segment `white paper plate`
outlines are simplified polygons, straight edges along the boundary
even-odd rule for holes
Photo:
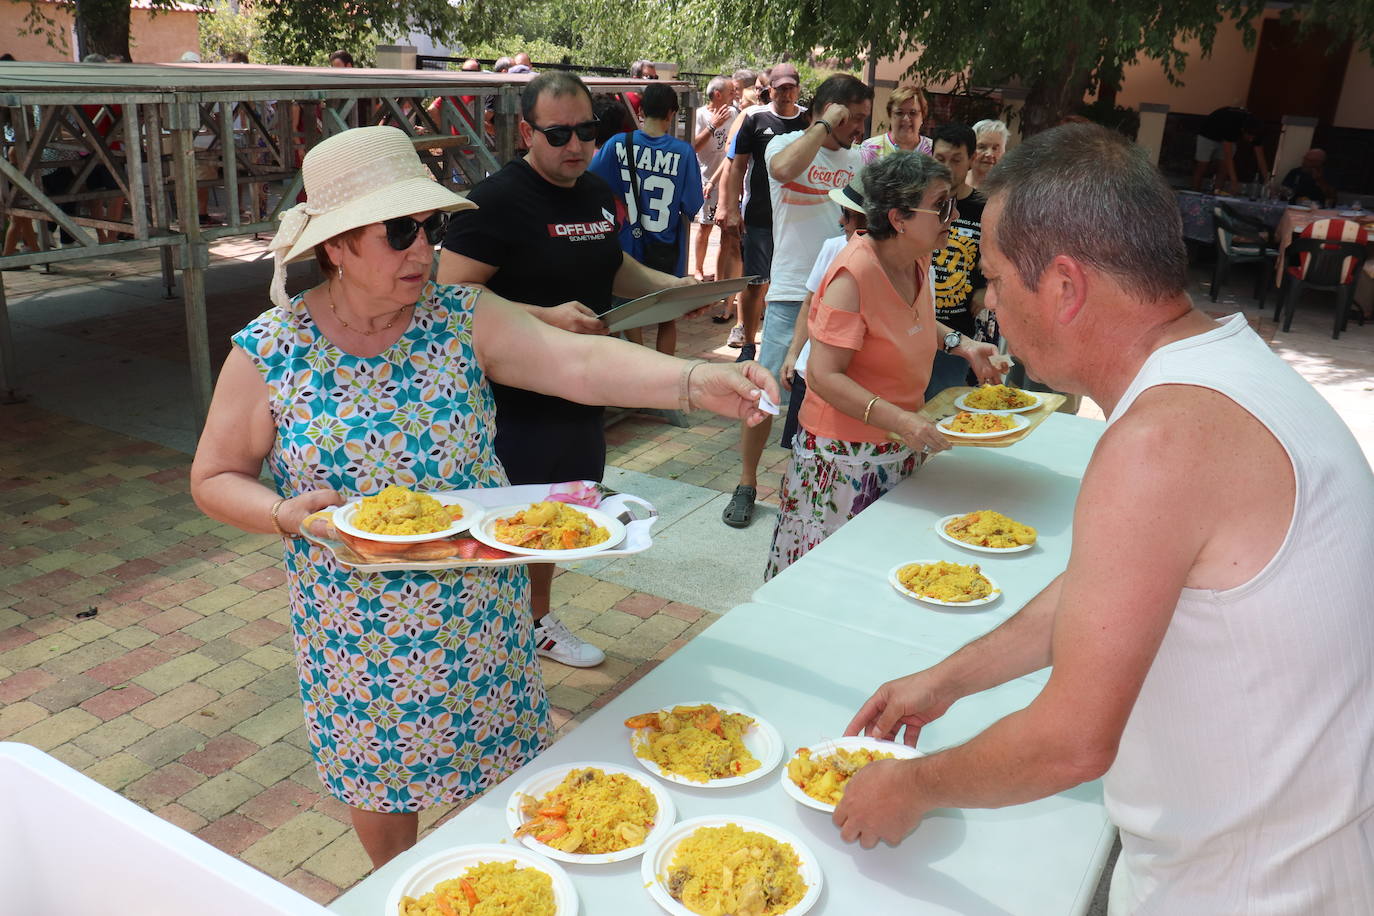
[[[939,561],[927,559],[921,559],[901,563],[891,569],[888,575],[889,584],[900,593],[911,598],[930,604],[949,607],[966,608],[985,605],[997,600],[1001,595],[1001,591],[996,582],[984,571],[980,570],[983,576],[987,578],[993,590],[987,597],[965,602],[953,602],[941,600],[921,595],[903,585],[897,575],[899,570],[910,565],[935,563]]]
[[[940,431],[949,437],[959,439],[989,439],[1002,437],[1012,434],[1029,425],[1029,421],[1021,414],[1006,412],[997,412],[1001,415],[1009,417],[1014,423],[1013,427],[1008,430],[984,433],[968,433],[951,430],[948,425],[954,420],[953,416],[941,419],[937,424]],[[989,413],[989,411],[981,411],[981,413]]]
[[[782,758],[784,747],[780,734],[775,727],[754,713],[716,703],[710,704],[724,712],[745,714],[755,722],[744,734],[742,740],[746,748],[761,764],[758,768],[740,776],[714,779],[703,783],[664,770],[656,762],[636,755],[635,760],[647,770],[660,778],[680,785],[698,788],[726,788],[751,782],[765,775],[778,765]],[[651,729],[638,729],[630,732],[631,751],[651,733]],[[692,706],[705,705],[706,701],[691,701],[672,704],[657,711],[665,711],[675,706]]]
[[[938,536],[952,544],[968,550],[991,554],[1004,554],[1022,552],[1030,549],[1034,544],[1028,544],[1007,548],[995,548],[972,544],[958,539],[948,534],[945,529],[951,522],[971,513],[961,513],[940,518],[935,524],[935,531]]]
[[[473,538],[484,544],[514,555],[570,560],[588,557],[615,548],[625,537],[625,526],[618,520],[597,509],[574,505],[570,507],[588,516],[598,525],[607,529],[609,537],[605,541],[589,547],[563,550],[547,550],[526,548],[505,543],[496,539],[494,535],[494,527],[497,520],[508,517],[535,504],[523,503],[487,510],[481,519],[472,526],[470,533]]]
[[[483,844],[459,846],[436,854],[421,861],[402,874],[392,887],[383,912],[388,916],[396,916],[403,895],[417,899],[433,890],[440,882],[460,877],[468,868],[482,863],[512,861],[521,867],[533,867],[548,874],[552,879],[556,916],[577,916],[579,909],[578,895],[570,877],[559,865],[525,848],[514,845]]]
[[[739,816],[710,815],[685,821],[675,826],[666,837],[646,854],[641,865],[641,875],[647,890],[656,903],[675,916],[696,916],[671,896],[666,887],[667,874],[675,851],[680,842],[702,827],[718,827],[734,823],[745,830],[762,833],[793,848],[800,862],[799,871],[808,888],[801,900],[778,916],[800,916],[809,910],[819,898],[822,889],[823,877],[817,859],[810,849],[793,834],[773,824],[754,818]]]
[[[542,797],[561,783],[571,770],[593,767],[610,774],[619,773],[632,779],[651,793],[658,805],[658,813],[653,827],[642,844],[616,852],[597,854],[581,854],[564,852],[542,843],[530,835],[520,837],[519,842],[545,856],[574,864],[605,864],[626,860],[642,854],[647,848],[662,839],[672,827],[676,817],[676,811],[670,796],[660,785],[640,773],[615,764],[599,762],[580,762],[559,766],[536,774],[514,790],[506,804],[506,821],[513,832],[525,823],[525,819],[520,810],[521,802],[525,796]]]
[[[921,752],[904,744],[876,739],[864,736],[854,736],[819,742],[808,746],[813,759],[827,756],[837,749],[841,749],[850,751],[864,749],[892,754],[896,759],[908,759],[923,756]],[[785,764],[781,773],[781,783],[785,792],[800,804],[821,811],[833,813],[836,806],[818,800],[805,793],[790,777]],[[795,753],[787,762],[797,757]]]
[[[970,391],[958,397],[954,402],[955,406],[964,411],[975,413],[996,413],[1013,414],[1031,411],[1043,404],[1043,398],[1036,392],[1016,389],[1022,393],[1033,398],[1033,403],[1017,408],[1000,408],[996,409],[990,408],[975,407],[968,404],[966,399],[975,392]]]
[[[485,511],[477,503],[449,492],[433,491],[427,493],[442,505],[449,506],[457,505],[462,508],[463,516],[446,529],[431,533],[407,535],[388,535],[365,531],[356,527],[352,523],[362,498],[353,500],[333,512],[332,521],[336,528],[345,533],[361,539],[384,543],[420,543],[448,538],[464,532]]]

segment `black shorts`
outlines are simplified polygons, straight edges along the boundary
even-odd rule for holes
[[[769,282],[773,252],[773,237],[771,227],[761,227],[744,224],[742,235],[743,265],[744,275],[756,275],[757,279],[749,285],[759,285]]]
[[[495,450],[505,469],[511,484],[555,483],[580,480],[601,481],[604,475],[606,448],[603,411],[599,410],[568,418],[498,416]]]

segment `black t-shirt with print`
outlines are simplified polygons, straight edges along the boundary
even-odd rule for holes
[[[958,218],[952,223],[946,247],[935,255],[932,262],[936,293],[937,319],[951,328],[971,337],[975,337],[975,323],[971,308],[973,294],[985,286],[980,264],[981,222],[986,199],[979,191],[973,190],[969,196],[957,202]]]
[[[769,106],[759,106],[747,111],[734,142],[734,155],[746,154],[752,156],[748,181],[749,196],[742,219],[747,225],[762,228],[772,228],[772,207],[767,169],[764,160],[764,154],[769,142],[776,136],[804,129],[810,122],[804,107],[798,105],[798,114],[791,118],[782,118]]]
[[[549,183],[519,158],[474,186],[468,196],[479,208],[453,214],[443,247],[456,253],[497,268],[486,285],[495,293],[516,302],[549,308],[575,299],[601,314],[612,307],[612,284],[624,258],[618,239],[615,200],[607,183],[595,174],[585,172],[571,189]],[[492,382],[500,414],[581,413],[598,414],[600,409]]]

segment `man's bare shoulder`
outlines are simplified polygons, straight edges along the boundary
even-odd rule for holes
[[[1211,389],[1187,385],[1160,385],[1144,391],[1103,436],[1085,475],[1080,508],[1090,513],[1095,509],[1130,507],[1175,527],[1181,537],[1195,540],[1198,555],[1186,583],[1193,588],[1228,588],[1246,581],[1265,564],[1281,544],[1291,519],[1294,489],[1292,465],[1282,446],[1258,419],[1225,395]],[[1102,523],[1100,515],[1087,524]]]

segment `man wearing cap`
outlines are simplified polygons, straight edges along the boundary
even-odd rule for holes
[[[771,139],[764,152],[764,168],[769,180],[772,226],[771,278],[759,361],[777,378],[791,341],[798,312],[807,292],[805,284],[825,241],[839,234],[840,207],[828,198],[829,191],[846,186],[863,165],[857,143],[861,140],[872,107],[873,89],[848,74],[835,74],[819,85],[812,106],[818,117],[803,131],[796,131]],[[767,419],[756,427],[741,427],[741,479],[722,514],[724,523],[740,529],[750,524],[757,495],[757,468],[772,425]]]
[[[747,109],[727,155],[731,162],[717,220],[724,230],[723,237],[740,230],[742,218],[743,271],[756,278],[739,296],[739,324],[731,333],[729,346],[741,348],[740,359],[752,359],[755,354],[754,348],[773,256],[772,207],[766,168],[752,168],[756,159],[761,160],[769,142],[775,137],[805,128],[808,122],[805,108],[798,105],[799,80],[796,68],[784,62],[773,67],[770,75],[771,99],[769,103]],[[741,216],[741,196],[745,207]]]
[[[575,333],[606,334],[606,327],[597,316],[611,307],[612,294],[632,299],[663,288],[695,282],[655,271],[622,254],[616,222],[616,202],[606,181],[587,171],[593,157],[596,126],[590,93],[578,77],[562,70],[536,75],[522,91],[520,132],[530,151],[475,186],[468,197],[480,207],[451,220],[439,263],[438,282],[479,284],[512,301],[523,303],[542,321]],[[603,409],[493,383],[498,412],[495,447],[513,485],[602,479],[605,460]],[[549,613],[552,565],[530,566],[532,603],[539,653],[566,664],[589,668],[605,659],[601,650],[577,638]]]

